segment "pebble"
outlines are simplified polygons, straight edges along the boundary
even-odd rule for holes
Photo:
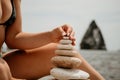
[[[37,80],[56,80],[55,77],[52,76],[52,75],[49,75],[45,76]]]
[[[79,58],[73,57],[60,56],[56,56],[52,58],[51,61],[56,67],[69,68],[78,68],[80,66],[81,62],[81,60]]]
[[[60,42],[58,43],[63,44],[71,44],[73,42],[70,40],[60,40]]]
[[[74,79],[72,80],[78,79],[76,80],[81,79],[88,79],[90,75],[86,72],[78,69],[69,69],[57,68],[53,68],[52,70],[51,68],[50,74],[56,78],[56,79],[61,80],[67,80]]]
[[[62,38],[65,40],[69,40],[69,37],[65,36]]]
[[[75,50],[55,50],[55,54],[63,56],[75,56],[76,54],[80,54]]]
[[[70,44],[66,45],[59,44],[57,47],[59,49],[67,50],[71,50],[75,48]]]

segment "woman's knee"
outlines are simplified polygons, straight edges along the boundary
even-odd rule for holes
[[[0,80],[10,80],[11,79],[11,75],[9,70],[7,68],[6,62],[4,60],[0,60]]]
[[[4,72],[4,68],[3,63],[0,62],[0,73],[3,74]]]
[[[5,64],[6,64],[4,60],[2,59],[0,59],[0,72],[2,73],[3,72],[5,68]]]
[[[0,80],[4,80],[8,77],[7,76],[4,64],[3,62],[0,62]]]

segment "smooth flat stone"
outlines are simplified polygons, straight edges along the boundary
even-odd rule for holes
[[[59,43],[62,44],[71,44],[73,42],[70,40],[66,40],[62,39],[62,41],[61,39]]]
[[[66,69],[58,68],[54,68],[50,70],[50,74],[56,78],[56,79],[61,80],[65,80],[74,79],[72,80],[79,79],[77,80],[82,79],[88,79],[90,75],[86,72],[78,69]]]
[[[45,76],[37,80],[56,80],[55,77],[51,76],[53,75],[47,75],[49,76]]]
[[[59,49],[67,50],[71,50],[75,48],[70,44],[68,45],[64,45],[60,44],[56,47]]]
[[[74,57],[60,56],[56,56],[52,58],[51,61],[56,67],[69,68],[78,68],[80,66],[81,62],[82,61],[78,58]]]
[[[55,50],[55,54],[65,56],[75,56],[76,54],[80,54],[75,50]]]
[[[65,40],[69,40],[69,37],[65,36],[62,38]]]

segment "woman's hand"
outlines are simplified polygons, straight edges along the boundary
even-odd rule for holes
[[[72,39],[72,45],[76,45],[75,44],[74,32],[72,28],[72,27],[66,24],[62,26],[56,28],[51,31],[52,35],[52,41],[55,42],[59,42],[59,39],[60,41],[63,37],[64,36],[68,36],[71,41]]]

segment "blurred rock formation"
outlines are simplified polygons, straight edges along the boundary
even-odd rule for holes
[[[83,38],[80,44],[80,48],[83,49],[88,49],[101,50],[106,50],[106,46],[102,35],[101,31],[97,25],[94,19],[89,26],[89,27],[84,36],[83,37]]]

